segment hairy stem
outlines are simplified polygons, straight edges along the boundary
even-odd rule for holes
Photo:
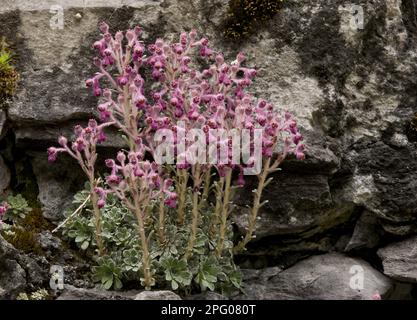
[[[193,198],[192,217],[191,232],[186,252],[184,256],[186,260],[192,255],[193,250],[196,239],[198,225],[199,219],[199,199],[200,177],[200,169],[201,169],[199,164],[198,163],[195,167],[195,171],[193,175],[194,177],[194,187]]]
[[[244,237],[233,249],[234,253],[237,253],[245,249],[247,243],[252,239],[254,230],[256,226],[256,222],[259,210],[261,207],[261,200],[262,194],[269,171],[271,158],[268,158],[265,162],[261,173],[259,179],[258,186],[255,193],[254,202],[251,212],[248,218],[248,228],[246,233]]]
[[[146,290],[150,290],[152,285],[154,281],[153,281],[150,267],[151,263],[150,255],[148,247],[148,243],[145,230],[144,211],[140,210],[140,205],[141,201],[137,198],[139,197],[137,193],[134,194],[135,208],[135,213],[138,223],[138,230],[141,242],[142,252],[142,263],[144,275],[144,282]],[[147,206],[145,202],[145,211]]]
[[[204,176],[204,185],[203,192],[199,205],[200,210],[204,207],[206,206],[210,189],[211,175],[211,168],[208,168]]]
[[[158,235],[159,241],[160,245],[161,245],[165,244],[166,240],[165,235],[165,207],[164,202],[162,197],[159,204],[159,216]]]
[[[186,195],[188,179],[188,174],[187,170],[183,169],[179,169],[177,175],[178,173],[178,179],[179,183],[178,188],[179,195],[178,212],[178,221],[179,225],[184,223],[185,215],[185,213]]]
[[[220,216],[220,222],[219,235],[216,252],[217,256],[220,257],[223,251],[225,237],[227,229],[227,220],[229,213],[230,191],[232,174],[232,170],[230,169],[229,169],[226,174],[225,185],[224,190],[224,194],[221,213]]]
[[[211,239],[215,239],[216,237],[216,228],[219,222],[220,213],[222,205],[223,194],[224,182],[224,177],[221,177],[216,185],[215,193],[216,197],[216,203],[214,212],[213,217],[213,219],[211,219],[210,228],[209,227]]]
[[[90,195],[93,208],[94,218],[94,222],[96,233],[95,231],[95,236],[97,244],[99,255],[102,256],[106,253],[105,252],[102,236],[101,214],[100,209],[97,204],[98,200],[98,196],[94,190],[97,185],[97,184],[94,178],[90,177]]]

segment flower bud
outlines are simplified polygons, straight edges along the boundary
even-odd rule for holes
[[[120,151],[121,152],[118,152],[117,156],[117,160],[118,160],[120,164],[124,164],[126,160],[126,156],[125,156],[124,152]]]
[[[97,126],[98,125],[96,120],[94,119],[89,119],[88,123],[88,127],[92,129],[95,129]]]
[[[88,79],[85,81],[86,87],[92,87],[94,82],[94,80],[90,78],[91,79]]]
[[[100,199],[97,201],[97,205],[99,209],[100,209],[104,208],[105,204],[105,200],[104,199]]]
[[[106,159],[105,161],[105,165],[109,168],[113,168],[115,167],[115,163],[113,159]]]
[[[58,143],[62,146],[64,147],[67,146],[68,141],[64,136],[60,136],[58,139]]]
[[[52,162],[56,161],[58,153],[57,149],[53,147],[49,147],[47,151],[48,155],[48,161],[51,162]]]
[[[121,42],[122,41],[124,37],[122,32],[121,31],[117,31],[119,32],[116,32],[115,36],[115,40],[118,42]]]
[[[109,32],[109,27],[107,23],[103,22],[101,22],[99,26],[100,31],[104,34],[105,34]]]

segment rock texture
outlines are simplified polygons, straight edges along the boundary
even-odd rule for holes
[[[379,225],[377,217],[372,213],[368,211],[365,211],[358,220],[356,224],[351,238],[345,249],[345,251],[357,250],[362,249],[372,249],[378,246],[380,240],[384,234],[383,228]]]
[[[412,237],[408,239],[397,243],[394,243],[378,250],[378,254],[382,260],[384,272],[387,275],[397,280],[415,283],[417,282],[417,237]]]
[[[181,300],[180,296],[171,291],[144,291],[136,295],[134,300]]]
[[[347,257],[340,254],[325,254],[311,257],[298,263],[294,266],[278,273],[276,271],[272,272],[268,269],[262,271],[255,277],[246,278],[246,295],[240,295],[236,299],[259,299],[263,300],[290,299],[353,300],[371,300],[374,294],[378,293],[385,298],[393,287],[392,281],[374,269],[366,262],[362,260]],[[363,280],[356,281],[354,277],[359,274],[356,272],[363,272]]]
[[[26,289],[31,290],[35,287],[41,286],[45,281],[45,273],[34,259],[28,256],[21,254],[0,235],[0,300],[15,298],[20,293],[25,291]]]
[[[108,22],[112,31],[122,30],[140,23],[148,40],[164,37],[171,38],[183,31],[195,28],[210,39],[214,49],[224,52],[226,59],[234,59],[237,52],[244,51],[248,57],[247,65],[256,67],[260,74],[254,84],[253,93],[271,100],[279,109],[287,109],[297,116],[307,147],[307,159],[302,162],[288,159],[274,176],[274,181],[263,196],[271,202],[263,208],[254,240],[245,254],[239,258],[246,267],[277,266],[285,270],[273,276],[274,282],[265,284],[257,275],[253,278],[260,283],[257,297],[302,298],[341,298],[368,299],[374,289],[383,294],[390,285],[388,281],[368,265],[363,268],[372,275],[363,292],[352,291],[345,286],[346,274],[337,274],[337,268],[344,268],[351,263],[364,262],[338,255],[321,255],[297,262],[312,255],[335,251],[361,254],[363,248],[367,252],[363,257],[373,262],[375,268],[380,267],[375,254],[378,247],[388,245],[378,252],[386,274],[398,280],[415,282],[413,260],[406,248],[410,249],[409,240],[399,243],[399,251],[389,249],[398,245],[389,243],[416,234],[417,228],[417,129],[411,122],[417,112],[417,6],[413,0],[359,0],[354,3],[361,6],[364,12],[363,25],[353,25],[352,0],[285,0],[280,12],[248,39],[235,42],[225,40],[221,31],[229,0],[186,1],[170,0],[52,1],[48,0],[35,2],[6,0],[0,9],[0,22],[2,33],[11,43],[17,54],[17,68],[21,76],[18,92],[7,111],[0,111],[0,155],[11,146],[4,144],[6,114],[7,118],[7,141],[14,141],[13,149],[30,157],[38,188],[44,216],[54,222],[59,221],[74,192],[85,182],[83,176],[70,160],[63,157],[53,167],[46,163],[45,149],[54,142],[58,133],[68,133],[74,124],[92,117],[97,101],[84,87],[84,80],[95,72],[91,62],[93,54],[91,44],[98,36],[97,23],[103,20]],[[53,4],[61,5],[64,11],[64,29],[50,27],[54,16],[49,10]],[[256,182],[254,178],[236,199],[241,209],[246,203]],[[237,230],[243,233],[245,226],[245,208],[234,213]],[[336,282],[327,294],[317,286],[323,277]],[[111,139],[101,152],[111,152],[122,146],[123,142]],[[314,271],[309,279],[300,275],[309,266]],[[307,288],[304,292],[289,290],[296,285]],[[18,267],[7,266],[19,275]],[[267,285],[278,290],[276,295]],[[0,176],[5,172],[0,164]],[[310,279],[318,279],[309,286]]]
[[[121,292],[123,293],[118,292],[108,291],[103,289],[95,288],[90,289],[80,288],[70,285],[65,285],[64,290],[56,300],[133,300],[135,296],[133,292]]]
[[[15,249],[9,244],[0,236],[0,275],[1,273],[0,282],[0,299],[11,298],[16,295],[26,287],[26,275],[24,270],[19,264],[16,260],[17,253]]]

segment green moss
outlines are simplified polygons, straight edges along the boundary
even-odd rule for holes
[[[36,254],[41,255],[42,254],[42,250],[39,245],[36,239],[36,233],[30,230],[27,230],[22,227],[18,226],[13,226],[8,232],[3,234],[4,239],[14,246],[17,249],[22,251],[26,253],[30,253],[32,252]]]
[[[37,206],[33,207],[31,213],[30,213],[23,219],[22,224],[25,228],[30,230],[34,232],[39,232],[43,230],[52,230],[54,226],[43,217],[41,208],[40,208],[38,204]]]
[[[32,252],[39,255],[43,255],[43,251],[39,245],[37,239],[37,235],[43,230],[52,230],[53,225],[50,223],[43,217],[42,212],[39,206],[32,208],[32,211],[23,219],[17,225],[13,225],[7,232],[3,232],[2,235],[6,241],[13,245],[16,249],[20,250],[26,253],[30,253]]]
[[[278,12],[281,7],[283,0],[230,0],[227,14],[227,18],[225,22],[225,29],[224,33],[226,38],[233,39],[239,39],[244,38],[252,34],[256,29],[274,16]]]
[[[19,80],[19,75],[12,65],[12,53],[9,48],[4,38],[1,38],[0,41],[0,100],[4,100],[4,99],[12,97],[15,93],[17,88],[17,84]]]

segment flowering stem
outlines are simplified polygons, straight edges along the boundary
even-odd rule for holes
[[[98,198],[97,194],[94,190],[95,187],[97,187],[97,182],[94,178],[90,178],[90,192],[91,202],[93,205],[94,219],[94,223],[96,230],[96,234],[95,234],[99,255],[102,256],[104,255],[104,247],[102,234],[101,221],[101,214],[100,209],[97,204],[98,200]]]
[[[184,257],[185,257],[186,261],[192,254],[196,238],[198,224],[199,218],[199,198],[200,176],[200,169],[201,169],[199,164],[195,165],[195,170],[193,175],[194,177],[194,187],[193,198],[192,217],[191,232],[186,252]]]
[[[179,224],[183,224],[184,222],[185,208],[186,199],[186,195],[188,179],[188,174],[187,170],[183,169],[179,169],[177,174],[178,176],[179,185],[178,188],[179,194],[178,215],[178,222]]]
[[[207,201],[210,189],[211,175],[211,168],[209,167],[205,173],[204,184],[203,192],[200,203],[199,204],[199,209],[201,210],[207,203]]]
[[[225,180],[224,177],[221,177],[216,185],[216,204],[213,218],[211,221],[210,230],[210,234],[214,240],[216,233],[216,228],[218,224],[220,215],[220,211],[222,206],[223,192],[224,184]]]
[[[254,230],[255,230],[256,222],[259,210],[262,207],[261,200],[263,190],[266,185],[266,179],[270,170],[270,166],[271,158],[267,158],[264,164],[261,175],[260,174],[259,179],[258,186],[255,192],[254,203],[250,214],[248,218],[248,228],[245,237],[235,246],[233,250],[235,254],[245,249],[246,244],[252,239]]]
[[[146,290],[150,290],[152,285],[153,285],[153,281],[150,268],[150,264],[151,264],[149,251],[148,246],[148,241],[146,236],[145,229],[144,212],[141,210],[139,196],[137,192],[134,192],[133,196],[135,203],[135,214],[139,225],[138,229],[141,242],[142,252],[142,263],[144,275],[144,282]],[[147,208],[147,201],[145,201],[144,207]],[[136,191],[139,191],[135,187]]]
[[[220,257],[223,251],[225,235],[226,235],[227,225],[227,220],[229,213],[230,190],[231,185],[232,171],[233,170],[229,169],[226,174],[225,184],[224,195],[220,220],[219,239],[218,238],[217,248],[216,252],[218,257]]]
[[[163,199],[163,197],[161,197],[159,205],[159,220],[158,233],[159,241],[160,245],[162,245],[166,242],[165,233],[165,205]]]
[[[52,229],[52,233],[54,233],[56,232],[65,225],[74,217],[79,213],[81,212],[91,198],[91,194],[87,196],[87,197],[81,205],[69,216],[53,230]]]

